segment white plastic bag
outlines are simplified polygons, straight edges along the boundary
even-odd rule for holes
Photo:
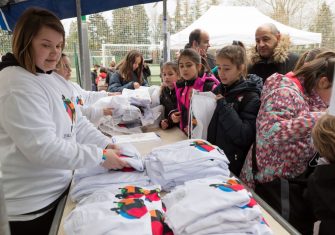
[[[202,139],[207,140],[207,133],[208,127],[216,107],[217,103],[215,98],[215,94],[211,92],[201,92],[193,90],[190,107],[189,118],[189,125],[188,123],[189,131],[189,138],[193,139],[194,138],[198,138]]]

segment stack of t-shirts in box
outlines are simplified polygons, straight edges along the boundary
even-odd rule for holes
[[[177,187],[162,199],[166,207],[166,217],[165,221],[173,231],[175,235],[184,234],[182,235],[195,234],[199,235],[216,234],[256,234],[269,235],[273,233],[265,222],[258,205],[251,195],[237,179],[223,176],[218,176],[211,178],[206,178],[185,182],[185,184]]]
[[[168,190],[189,180],[208,177],[215,175],[224,175],[229,176],[228,164],[229,162],[223,151],[218,147],[211,144],[207,141],[199,139],[183,140],[176,143],[155,148],[149,153],[145,160],[145,167],[150,178],[154,184],[160,184],[164,190]]]
[[[70,196],[73,201],[78,201],[96,191],[100,189],[105,188],[111,190],[116,189],[122,186],[133,184],[140,186],[145,186],[150,185],[150,179],[144,171],[144,163],[142,158],[135,147],[130,144],[121,144],[120,147],[121,153],[120,157],[124,160],[128,162],[131,168],[124,168],[120,170],[109,170],[102,167],[98,166],[91,168],[84,168],[76,170],[74,174],[74,182],[73,186],[70,191]]]
[[[108,191],[104,190],[95,192],[78,203],[76,207],[66,218],[64,224],[64,230],[67,235],[84,235],[82,234],[97,235],[113,234],[122,235],[130,234],[143,235],[172,235],[171,230],[164,223],[164,210],[160,196],[160,187],[156,186],[145,188],[130,185],[116,190]]]

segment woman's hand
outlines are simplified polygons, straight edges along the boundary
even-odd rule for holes
[[[107,149],[113,149],[116,154],[119,155],[120,155],[121,151],[120,147],[118,145],[114,144],[108,144],[106,148]]]
[[[175,123],[179,123],[180,121],[180,112],[175,112],[171,114],[171,118],[174,124]]]
[[[103,115],[106,116],[112,116],[113,112],[112,113],[112,108],[104,108],[103,111]]]
[[[113,149],[106,149],[104,155],[106,158],[102,165],[104,168],[109,169],[115,170],[124,168],[125,167],[130,167],[130,165],[126,162],[120,159],[118,155],[117,155],[115,150]]]

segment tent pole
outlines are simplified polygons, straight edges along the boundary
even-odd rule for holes
[[[89,56],[88,39],[88,33],[86,20],[85,16],[82,23],[81,14],[81,4],[80,0],[76,0],[76,7],[77,17],[78,31],[80,55],[80,69],[81,73],[80,74],[82,87],[86,90],[92,90],[92,86],[90,76],[90,60]]]
[[[168,47],[168,38],[167,21],[167,0],[163,0],[163,44],[164,42],[163,51],[163,59],[164,63],[170,60],[170,51]]]

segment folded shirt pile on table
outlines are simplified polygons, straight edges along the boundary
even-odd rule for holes
[[[123,95],[104,97],[93,105],[98,108],[112,108],[113,112],[112,116],[100,116],[94,119],[94,123],[105,133],[111,136],[122,133],[137,133],[141,132],[140,127],[154,126],[159,128],[159,122],[164,111],[164,107],[159,102],[160,86],[152,86],[150,87],[143,87],[134,90],[128,89],[123,89],[122,94]]]
[[[206,178],[185,182],[185,184],[177,187],[162,198],[163,202],[166,207],[165,221],[173,231],[175,235],[182,235],[195,234],[199,235],[218,234],[255,234],[270,235],[272,232],[262,216],[259,206],[248,191],[239,182],[236,178],[231,178],[223,176],[217,176],[212,178]]]
[[[142,157],[134,146],[130,144],[120,144],[121,157],[126,161],[127,161],[132,168],[125,168],[121,170],[108,170],[100,166],[95,167],[91,168],[84,168],[76,170],[74,174],[73,180],[74,184],[70,191],[70,196],[73,201],[78,201],[100,189],[107,189],[111,190],[116,189],[122,186],[133,184],[140,186],[146,186],[151,184],[149,178],[144,170],[144,163]]]
[[[154,184],[160,184],[164,190],[168,190],[189,180],[208,177],[215,175],[224,175],[229,176],[230,172],[228,168],[229,161],[223,151],[218,147],[211,144],[207,141],[199,139],[192,139],[181,141],[176,143],[155,148],[149,153],[145,159],[145,165],[148,175]]]
[[[77,206],[66,218],[64,224],[64,230],[67,235],[104,235],[109,234],[126,235],[130,234],[143,235],[173,235],[169,227],[164,224],[164,210],[160,196],[160,186],[154,186],[145,188],[129,185],[125,187],[112,190],[106,190],[98,191],[79,202]]]

